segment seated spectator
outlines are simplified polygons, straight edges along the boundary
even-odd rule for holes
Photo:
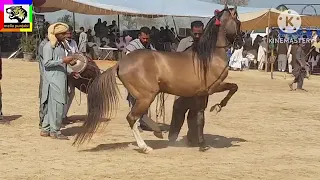
[[[118,38],[116,40],[116,45],[117,49],[123,51],[124,47],[125,49],[126,44]]]

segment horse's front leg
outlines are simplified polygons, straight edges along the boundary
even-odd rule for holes
[[[218,85],[218,86],[210,88],[209,91],[209,93],[210,95],[214,93],[223,92],[229,90],[228,94],[226,96],[220,103],[215,105],[210,108],[210,112],[211,112],[216,109],[217,113],[221,111],[222,107],[225,107],[232,96],[236,93],[238,89],[238,85],[233,83],[225,83],[223,82]]]

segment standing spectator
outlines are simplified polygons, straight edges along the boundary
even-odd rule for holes
[[[44,71],[43,67],[43,49],[46,43],[49,42],[48,35],[47,31],[49,30],[47,29],[45,29],[44,32],[44,38],[39,45],[38,50],[38,54],[37,58],[39,63],[40,81],[39,86],[39,98],[40,102],[39,111],[39,116],[40,120],[39,125],[40,130],[42,127],[42,123],[44,119],[45,114],[44,105],[45,104],[41,103],[42,93],[43,75]]]
[[[75,94],[75,87],[72,82],[72,81],[68,79],[67,84],[67,102],[64,107],[64,110],[62,123],[65,124],[69,124],[73,122],[69,120],[67,116],[68,112],[74,98]],[[69,48],[71,52],[67,52],[73,54],[79,52],[78,47],[76,43],[72,38],[73,27],[71,26],[69,26],[69,29],[66,34],[66,38],[68,47]]]
[[[290,46],[286,43],[279,43],[278,48],[278,71],[280,72],[284,72],[286,71],[286,67],[288,59],[287,60],[288,46]]]
[[[42,92],[41,103],[44,105],[45,113],[44,119],[42,123],[42,129],[39,136],[47,137],[51,137],[55,139],[60,139],[65,140],[69,138],[63,135],[60,130],[63,116],[64,106],[66,104],[67,80],[67,72],[68,70],[67,65],[73,61],[73,56],[66,56],[65,49],[62,43],[65,40],[66,34],[69,28],[67,24],[61,23],[58,22],[49,26],[48,31],[48,36],[49,42],[46,43],[43,48],[43,74],[42,78],[43,82],[42,87]]]
[[[79,52],[86,54],[86,49],[88,41],[87,34],[85,32],[83,27],[81,27],[80,30],[81,32],[79,38],[79,44],[78,46]]]
[[[101,24],[102,26],[101,18],[99,18],[98,21],[94,26],[95,36],[102,38],[101,37]]]

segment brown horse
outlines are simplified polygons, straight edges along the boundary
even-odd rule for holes
[[[225,8],[209,21],[199,42],[187,51],[183,52],[160,52],[149,50],[137,50],[124,57],[113,67],[108,69],[100,76],[95,79],[89,89],[88,96],[88,116],[83,125],[85,132],[79,133],[76,137],[74,144],[80,144],[92,137],[99,125],[102,118],[110,118],[117,106],[119,93],[116,81],[116,74],[127,90],[133,95],[136,100],[131,110],[127,116],[127,120],[131,128],[138,146],[142,152],[147,153],[153,149],[147,145],[141,137],[138,128],[138,120],[147,110],[159,92],[188,97],[199,96],[199,104],[206,106],[206,97],[214,93],[229,90],[228,95],[217,105],[220,109],[226,105],[228,101],[238,88],[236,84],[222,82],[228,77],[228,68],[226,50],[229,44],[236,44],[236,39],[241,38],[240,28],[240,22],[237,17],[237,13],[236,8],[228,8],[226,4]],[[204,122],[197,122],[198,126],[198,136],[200,144],[200,148],[205,146],[203,132]]]

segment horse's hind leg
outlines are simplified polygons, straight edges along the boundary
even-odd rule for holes
[[[140,150],[145,153],[148,153],[153,150],[151,147],[147,146],[147,145],[142,138],[138,129],[139,122],[138,119],[147,111],[150,106],[152,102],[155,97],[155,93],[154,95],[152,95],[141,97],[138,100],[137,98],[131,110],[127,116],[127,120],[131,128],[135,139]]]
[[[238,85],[233,83],[226,83],[222,82],[214,91],[214,93],[221,92],[229,90],[228,94],[226,96],[220,103],[215,105],[210,108],[210,112],[211,112],[215,109],[219,112],[221,111],[222,107],[225,107],[232,96],[236,93],[238,89]]]

